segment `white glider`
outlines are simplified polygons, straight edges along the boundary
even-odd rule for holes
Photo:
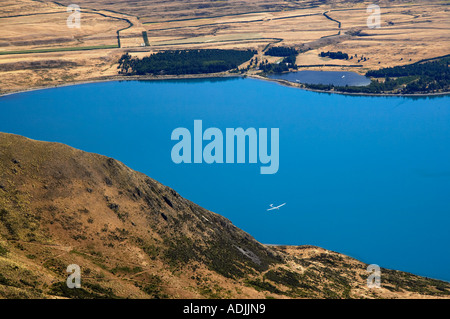
[[[284,203],[278,206],[273,206],[273,204],[270,204],[270,207],[272,207],[266,210],[268,211],[273,210],[277,209],[275,210],[280,210],[278,209],[286,204],[287,203]]]

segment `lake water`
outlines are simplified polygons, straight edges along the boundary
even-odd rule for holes
[[[279,74],[275,74],[269,75],[269,78],[286,80],[292,82],[304,83],[309,84],[322,84],[326,85],[331,84],[335,86],[365,86],[371,83],[370,79],[362,75],[360,75],[354,72],[342,71],[316,71],[307,70],[303,71],[293,72]]]
[[[61,142],[80,149],[113,157],[173,188],[183,196],[227,218],[261,242],[273,244],[312,244],[352,256],[365,262],[439,279],[450,280],[450,97],[423,98],[350,96],[310,92],[260,80],[235,78],[158,81],[130,81],[87,84],[28,92],[0,98],[0,131],[23,135],[33,139]],[[216,127],[225,132],[225,128],[280,128],[280,164],[278,174],[260,175],[260,164],[173,164],[170,152],[175,142],[171,140],[171,132],[178,127],[186,127],[192,131],[195,119],[203,120],[203,128]],[[278,211],[267,212],[270,203],[279,204],[288,203]]]

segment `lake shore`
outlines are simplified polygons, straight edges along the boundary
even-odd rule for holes
[[[359,93],[345,92],[333,90],[323,90],[313,89],[306,87],[302,84],[289,81],[281,79],[274,79],[265,77],[258,75],[248,75],[248,77],[254,78],[267,81],[277,82],[277,83],[285,86],[292,87],[314,92],[323,93],[336,94],[345,95],[368,96],[393,96],[402,97],[400,96],[409,97],[419,97],[436,96],[440,96],[449,95],[450,92],[427,93],[407,94],[383,93]]]
[[[439,96],[449,95],[450,92],[427,93],[409,94],[381,93],[360,93],[344,92],[332,90],[320,90],[308,88],[302,84],[280,79],[274,79],[255,74],[235,74],[227,72],[219,72],[221,73],[198,74],[154,76],[155,75],[133,76],[126,76],[120,75],[99,77],[91,80],[70,82],[63,84],[49,85],[27,89],[8,92],[0,94],[0,97],[21,93],[30,92],[39,90],[76,85],[114,81],[128,81],[151,80],[155,81],[162,80],[193,79],[222,78],[234,78],[238,77],[243,78],[251,78],[266,81],[276,82],[277,83],[286,86],[319,93],[338,94],[342,95],[365,96],[393,96],[416,97]]]
[[[199,202],[209,210],[220,213],[248,231],[261,242],[271,244],[310,244],[354,256],[367,263],[375,263],[387,268],[400,269],[436,278],[449,279],[443,269],[446,258],[440,254],[440,242],[446,242],[445,224],[445,194],[441,190],[449,186],[445,173],[449,156],[448,149],[442,148],[448,140],[448,96],[434,99],[390,98],[349,98],[339,95],[318,94],[289,88],[261,80],[243,80],[239,77],[229,78],[221,77],[202,80],[118,81],[68,87],[57,90],[46,90],[0,99],[3,112],[0,122],[3,131],[42,141],[48,140],[74,146],[79,149],[114,158],[175,189],[182,195]],[[282,166],[275,179],[260,178],[257,165],[233,166],[214,165],[201,167],[194,165],[175,165],[169,157],[174,144],[170,137],[176,127],[190,128],[193,121],[200,118],[207,127],[274,127],[282,130]],[[378,225],[385,234],[391,231],[392,237],[384,241],[384,245],[366,249],[372,242],[370,234],[363,233],[366,215],[370,223],[371,213],[380,211],[385,214]],[[283,216],[264,213],[267,203],[290,199],[289,208],[281,212]],[[416,250],[420,245],[436,247],[436,254],[417,257]],[[440,235],[422,243],[413,234],[429,230]],[[430,208],[440,217],[439,224],[433,224],[434,214],[424,223],[424,214]],[[219,179],[215,192],[221,197],[209,196],[210,185]],[[394,227],[381,221],[387,218],[405,227]],[[412,217],[405,221],[403,212],[413,209]],[[403,248],[399,237],[408,238],[408,246]],[[211,104],[211,96],[218,93],[221,98]],[[400,250],[409,258],[396,259]],[[7,154],[6,162],[16,165],[10,158],[16,158]],[[354,238],[363,238],[368,243],[354,242]],[[299,148],[303,154],[301,160],[296,160]],[[304,194],[300,200],[295,200],[294,194]],[[279,104],[281,96],[283,101],[282,107],[273,107]],[[255,226],[254,220],[261,220],[261,224]],[[370,214],[360,214],[362,208]],[[418,225],[425,225],[423,229],[417,229]],[[261,196],[268,199],[261,203]]]

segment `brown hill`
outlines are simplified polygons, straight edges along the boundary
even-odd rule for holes
[[[450,297],[450,283],[425,278],[402,272],[382,269],[382,289],[367,289],[367,265],[347,256],[316,247],[306,246],[291,247],[262,245],[248,234],[234,226],[230,221],[183,198],[173,190],[111,158],[84,152],[61,144],[35,141],[16,135],[0,133],[0,297],[6,298],[271,298],[309,297],[314,298],[403,298]],[[67,267],[71,264],[78,264],[82,270],[81,289],[70,289],[66,287]]]

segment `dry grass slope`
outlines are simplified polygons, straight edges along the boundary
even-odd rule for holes
[[[206,210],[183,198],[171,189],[113,159],[77,150],[61,144],[35,141],[16,135],[0,133],[0,297],[5,298],[303,298],[430,298],[450,296],[450,284],[401,272],[383,270],[382,289],[368,289],[366,285],[367,273],[365,264],[346,256],[320,248],[307,246],[293,247],[266,246],[259,243],[248,234],[237,228],[226,218]],[[82,271],[82,289],[68,289],[65,284],[67,276],[66,269],[69,264],[79,264]]]

